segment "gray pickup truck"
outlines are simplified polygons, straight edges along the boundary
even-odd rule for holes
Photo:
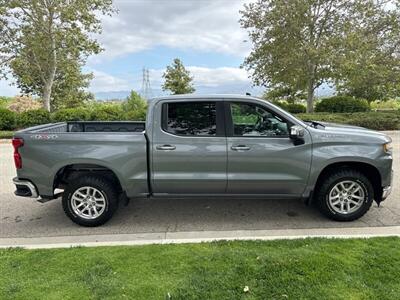
[[[13,140],[15,165],[17,169],[17,177],[13,180],[16,187],[16,196],[39,198],[42,202],[62,196],[62,204],[66,215],[79,225],[90,226],[101,225],[110,219],[121,201],[141,197],[217,197],[300,198],[317,205],[323,214],[337,221],[350,221],[365,215],[374,199],[378,204],[388,196],[391,190],[392,170],[392,156],[391,139],[384,134],[358,127],[324,123],[302,121],[269,102],[248,96],[222,95],[204,96],[183,95],[152,99],[149,104],[146,122],[66,122],[42,125],[18,131]]]

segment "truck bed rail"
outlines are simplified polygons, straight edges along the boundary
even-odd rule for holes
[[[49,124],[41,125],[25,129],[21,132],[40,133],[52,133],[85,132],[145,132],[145,122],[135,121],[71,121],[69,122],[53,123]]]

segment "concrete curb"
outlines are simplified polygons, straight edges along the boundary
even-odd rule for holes
[[[92,235],[72,236],[45,237],[29,238],[0,238],[0,248],[19,247],[30,249],[63,248],[82,246],[91,247],[98,246],[137,245],[160,244],[197,243],[224,240],[263,240],[296,239],[321,237],[328,238],[367,238],[374,237],[395,236],[400,237],[400,226],[390,226],[388,227],[372,227],[350,228],[326,228],[304,229],[266,230],[214,231],[180,232],[170,232],[131,234]]]
[[[0,139],[0,144],[10,144],[11,146],[11,139]]]

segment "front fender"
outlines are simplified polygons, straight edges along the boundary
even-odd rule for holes
[[[356,142],[356,143],[327,143],[314,144],[313,151],[313,157],[310,171],[309,186],[311,187],[315,187],[319,176],[324,169],[333,164],[340,163],[360,163],[367,164],[377,169],[381,177],[382,182],[386,180],[387,173],[391,171],[391,157],[389,160],[387,154],[383,152],[383,148],[379,145]]]

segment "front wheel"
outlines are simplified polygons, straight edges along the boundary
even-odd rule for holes
[[[85,226],[92,227],[101,225],[107,222],[111,218],[118,206],[118,194],[114,188],[105,178],[96,176],[83,176],[78,178],[69,184],[63,194],[62,202],[64,211],[69,218],[74,222],[80,225]]]
[[[372,204],[374,197],[374,189],[369,179],[363,173],[350,169],[342,169],[328,175],[323,181],[316,194],[316,203],[323,214],[336,221],[353,221],[363,216],[368,211]]]

